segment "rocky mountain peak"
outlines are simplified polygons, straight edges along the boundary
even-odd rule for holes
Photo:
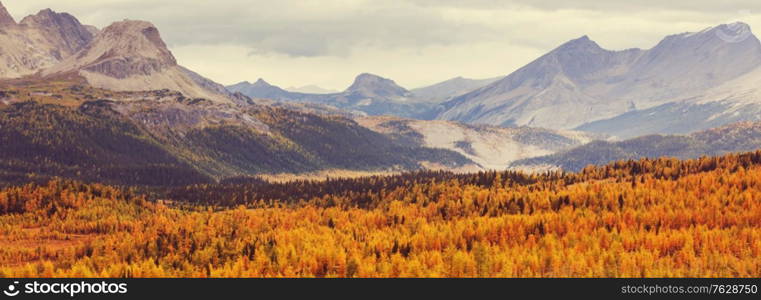
[[[724,42],[733,43],[739,43],[744,41],[749,40],[755,43],[759,43],[757,39],[752,32],[751,28],[748,24],[741,22],[734,22],[736,23],[724,24],[720,25],[713,28],[713,33]]]
[[[82,24],[73,16],[67,13],[59,13],[49,9],[43,9],[36,14],[24,17],[19,24],[41,30],[46,33],[46,37],[68,54],[72,54],[81,49],[91,41],[94,36],[92,29]]]
[[[716,27],[723,30],[744,31],[751,31],[751,29],[750,25],[741,21],[726,24],[722,24]]]
[[[127,48],[117,49],[113,48],[119,52],[131,52],[137,50],[142,55],[148,55],[154,58],[172,61],[172,64],[176,64],[172,55],[163,41],[157,28],[151,23],[146,21],[132,20],[123,20],[125,21],[116,22],[103,29],[102,34],[102,40],[111,41],[120,45],[127,46]]]
[[[20,24],[29,25],[40,25],[44,26],[51,27],[55,25],[65,19],[73,18],[74,17],[66,13],[58,13],[48,8],[41,10],[36,14],[25,17],[21,20]]]
[[[267,87],[272,85],[270,84],[263,79],[261,78],[260,78],[252,84],[251,85],[263,87]]]
[[[1,2],[0,3],[0,27],[12,26],[16,25],[16,23],[12,16],[9,14],[7,10]]]
[[[596,51],[603,50],[597,43],[593,41],[586,35],[572,40],[571,40],[563,44],[556,49],[556,51],[571,52]]]
[[[150,75],[168,68],[177,66],[177,62],[161,38],[158,30],[152,23],[144,21],[125,20],[116,22],[103,29],[85,48],[62,63],[44,73],[49,74],[71,71],[84,70],[101,74],[114,78],[125,78],[136,75]]]
[[[368,73],[362,73],[356,77],[354,83],[346,90],[349,92],[361,93],[370,96],[381,96],[385,97],[390,96],[401,96],[406,94],[409,92],[398,85],[392,80]]]

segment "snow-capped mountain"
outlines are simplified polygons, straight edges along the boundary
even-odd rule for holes
[[[584,124],[674,103],[687,98],[705,95],[710,91],[748,74],[761,65],[761,45],[745,23],[719,25],[699,32],[672,35],[665,38],[653,48],[647,50],[631,49],[620,51],[611,51],[602,48],[586,36],[568,42],[511,74],[503,79],[444,103],[445,110],[436,117],[441,119],[462,121],[471,123],[514,126],[523,125],[562,129],[589,129]],[[638,127],[637,123],[619,122],[621,126]],[[615,134],[607,131],[601,125],[592,131]]]

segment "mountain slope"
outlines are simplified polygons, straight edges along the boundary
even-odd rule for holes
[[[549,154],[583,144],[592,140],[593,136],[577,132],[549,130],[523,127],[519,128],[506,128],[486,126],[477,126],[438,120],[430,121],[403,119],[394,117],[368,117],[356,119],[360,124],[373,130],[385,134],[401,144],[446,149],[457,152],[475,162],[483,169],[490,169],[495,170],[504,169],[513,161],[521,159]]]
[[[456,77],[445,81],[428,86],[414,89],[411,91],[415,98],[420,100],[429,102],[440,103],[455,97],[485,86],[498,80],[502,77],[485,79],[472,79],[460,77]]]
[[[722,33],[750,31],[746,24],[731,24],[717,26],[700,32],[675,35],[667,37],[654,47],[648,50],[634,49],[619,51],[605,50],[585,36],[568,42],[497,82],[446,102],[437,118],[483,124],[504,125],[523,125],[565,129],[575,128],[588,122],[615,117],[630,111],[647,109],[696,95],[742,76],[761,66],[761,44],[752,34],[743,40],[730,42],[722,38]]]
[[[618,142],[597,141],[552,155],[526,159],[513,162],[511,166],[517,168],[558,167],[568,171],[578,171],[589,165],[603,165],[614,161],[647,158],[674,157],[682,159],[721,155],[734,152],[754,151],[761,148],[761,122],[741,122],[698,132],[688,135],[651,135]]]
[[[718,86],[702,92],[698,95],[646,109],[636,110],[608,119],[595,121],[580,126],[576,129],[591,132],[604,133],[624,138],[629,138],[653,133],[672,134],[685,134],[742,121],[756,121],[761,120],[761,88],[758,84],[761,80],[761,67]]]
[[[5,27],[9,27],[17,25],[14,19],[7,10],[1,2],[0,4],[0,26]]]
[[[44,180],[52,176],[63,176],[88,181],[118,184],[159,185],[180,185],[205,182],[210,182],[209,178],[175,157],[161,146],[159,142],[139,129],[136,125],[123,119],[89,114],[83,110],[73,109],[49,104],[43,105],[32,102],[16,104],[0,109],[0,177],[2,182],[22,182],[30,180]]]

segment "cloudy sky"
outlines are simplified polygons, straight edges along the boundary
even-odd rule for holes
[[[335,90],[345,89],[357,74],[367,72],[390,78],[406,88],[418,87],[455,77],[484,78],[506,75],[567,40],[587,35],[606,49],[651,48],[665,35],[698,30],[721,23],[744,21],[759,31],[761,27],[761,1],[672,0],[613,1],[585,0],[575,1],[553,0],[286,0],[195,0],[2,0],[4,4],[17,19],[45,8],[72,13],[83,23],[104,27],[113,21],[127,18],[147,20],[155,24],[180,63],[220,83],[228,84],[261,78],[282,87],[301,86],[312,84]]]

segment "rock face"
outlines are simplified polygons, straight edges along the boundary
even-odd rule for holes
[[[93,39],[93,33],[98,31],[94,27],[82,25],[77,19],[67,13],[57,13],[48,9],[40,11],[38,14],[26,17],[18,25],[0,3],[0,78],[14,78],[33,74],[43,69],[51,67],[80,50]]]
[[[285,89],[286,91],[299,93],[318,94],[331,94],[340,92],[337,90],[326,89],[316,85],[307,85],[305,86],[297,86],[289,87]]]
[[[189,97],[204,98],[219,102],[233,101],[233,95],[221,86],[189,70],[178,65],[176,60],[163,41],[158,30],[153,24],[144,21],[124,20],[110,25],[97,34],[93,40],[75,54],[68,57],[60,63],[42,72],[43,76],[50,76],[69,73],[76,73],[86,78],[89,83],[97,87],[120,91],[133,91],[166,89],[178,91]]]
[[[162,40],[157,30],[152,24],[142,21],[126,21],[117,22],[103,29],[99,35],[80,52],[64,61],[60,64],[42,73],[49,74],[71,70],[79,70],[96,73],[118,79],[123,79],[134,76],[147,76],[177,66],[177,62]]]
[[[83,76],[92,86],[120,91],[138,91],[167,89],[181,92],[187,97],[208,99],[219,102],[244,102],[251,101],[247,97],[229,92],[225,87],[180,66],[162,39],[157,28],[148,22],[127,20],[114,23],[101,31],[95,27],[81,24],[74,16],[46,9],[24,18],[17,24],[0,3],[0,78],[17,78],[30,75],[53,76],[75,74]]]
[[[20,23],[23,26],[34,28],[43,32],[48,39],[52,46],[58,49],[58,53],[52,54],[60,60],[80,50],[93,39],[94,33],[91,31],[93,27],[89,27],[81,24],[76,18],[67,13],[57,13],[49,9],[44,9],[37,14],[25,17]]]
[[[610,118],[629,112],[655,107],[696,95],[738,78],[761,66],[761,44],[744,23],[717,26],[695,33],[687,33],[669,36],[650,50],[635,49],[611,51],[602,48],[586,36],[568,42],[495,83],[453,99],[444,104],[445,110],[436,117],[442,119],[496,125],[523,125],[562,129],[572,129],[588,122]]]
[[[9,27],[15,26],[16,24],[15,20],[13,18],[9,13],[5,7],[0,2],[0,27],[4,28]]]

